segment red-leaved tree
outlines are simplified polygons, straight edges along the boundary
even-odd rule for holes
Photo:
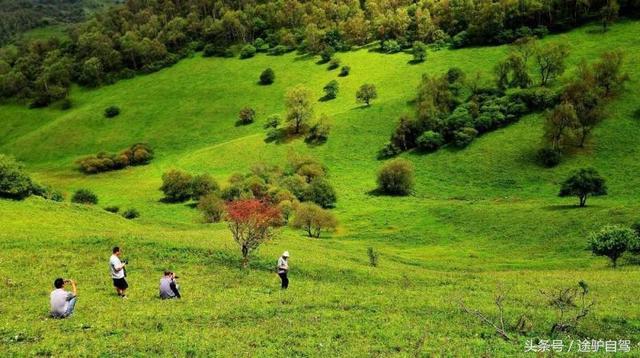
[[[280,211],[277,207],[273,206],[268,203],[254,199],[238,200],[227,203],[226,208],[227,213],[226,220],[231,231],[235,242],[240,246],[242,254],[242,266],[247,268],[250,254],[264,242],[270,240],[274,235],[274,227],[279,225],[282,221]]]

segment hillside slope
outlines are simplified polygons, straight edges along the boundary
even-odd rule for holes
[[[554,315],[538,290],[566,286],[586,279],[598,304],[581,328],[582,336],[626,340],[640,335],[639,270],[630,258],[621,269],[611,270],[604,259],[592,257],[586,249],[586,234],[606,224],[638,221],[640,122],[632,117],[639,104],[640,22],[625,22],[600,35],[586,27],[561,36],[571,44],[568,78],[582,59],[592,61],[602,52],[621,47],[627,54],[625,70],[632,76],[624,94],[608,106],[608,118],[597,128],[587,148],[553,169],[542,169],[533,162],[542,134],[541,115],[529,115],[517,123],[481,137],[464,150],[442,150],[433,154],[403,154],[416,165],[416,194],[403,198],[374,196],[377,150],[385,143],[399,115],[409,111],[421,73],[440,74],[457,65],[470,75],[479,72],[489,81],[494,63],[506,54],[505,46],[431,52],[424,64],[411,65],[407,54],[387,55],[361,50],[337,55],[353,71],[343,79],[312,58],[291,54],[281,57],[258,56],[248,60],[193,57],[165,70],[94,90],[75,88],[71,94],[74,107],[66,112],[55,107],[30,111],[20,104],[0,104],[0,152],[15,155],[39,181],[71,192],[83,186],[98,193],[101,206],[137,207],[143,216],[130,222],[100,209],[48,202],[35,198],[22,202],[0,201],[0,274],[6,287],[0,293],[0,313],[7,319],[0,329],[0,342],[9,354],[97,355],[101,354],[220,355],[300,356],[441,355],[465,356],[521,354],[526,339],[545,338]],[[336,233],[320,240],[310,240],[290,228],[259,252],[249,273],[239,270],[239,255],[224,224],[202,225],[197,212],[190,205],[161,203],[160,175],[169,168],[210,173],[222,183],[234,172],[243,172],[259,161],[283,165],[289,151],[309,153],[326,163],[339,198],[335,211],[342,225]],[[311,147],[298,139],[284,144],[267,143],[262,125],[269,114],[282,113],[285,90],[301,82],[322,96],[322,87],[334,78],[341,84],[337,100],[316,103],[316,112],[332,117],[332,130],[327,144]],[[459,311],[457,299],[494,314],[493,293],[508,288],[510,321],[525,313],[534,324],[532,332],[506,344],[493,331]],[[140,141],[150,142],[158,155],[150,165],[91,176],[83,175],[75,169],[75,159],[103,150],[116,151]],[[571,170],[594,165],[608,180],[609,196],[592,200],[586,209],[573,209],[574,200],[556,198],[559,183]],[[81,300],[75,318],[61,322],[44,319],[50,282],[58,275],[73,276],[81,282]],[[134,263],[130,274],[133,287],[128,303],[112,297],[105,270],[110,245],[122,245]],[[168,266],[182,275],[185,299],[168,305],[153,298],[159,271]],[[280,251],[292,251],[292,290],[278,293],[271,268]],[[353,99],[357,87],[366,82],[377,84],[379,97],[370,108],[360,108]],[[258,121],[250,126],[234,126],[238,111],[246,105],[256,109]],[[266,66],[274,69],[277,81],[271,86],[258,86],[257,77]],[[368,266],[367,246],[381,251],[380,267]],[[108,105],[118,105],[123,112],[112,120],[101,115]],[[545,42],[559,41],[560,36],[550,36]]]

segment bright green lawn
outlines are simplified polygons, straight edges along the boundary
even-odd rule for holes
[[[416,194],[402,199],[368,195],[375,186],[376,152],[386,141],[399,115],[407,111],[422,73],[440,74],[456,65],[472,75],[479,70],[488,80],[494,63],[505,55],[505,47],[430,52],[425,64],[409,65],[409,54],[384,55],[364,50],[337,55],[353,71],[344,79],[311,59],[291,54],[281,57],[260,56],[247,60],[192,57],[156,74],[138,77],[95,90],[74,89],[71,96],[75,108],[64,112],[55,106],[33,111],[17,104],[0,105],[0,151],[20,158],[37,180],[71,192],[83,186],[97,192],[101,206],[137,207],[143,217],[131,222],[99,209],[30,199],[23,202],[0,201],[0,349],[8,355],[97,355],[346,356],[397,355],[502,356],[524,352],[524,340],[547,336],[554,316],[538,291],[587,281],[598,304],[579,330],[582,336],[609,339],[636,339],[640,338],[639,269],[629,259],[614,271],[603,258],[593,258],[586,248],[586,234],[608,223],[630,224],[638,219],[640,123],[631,116],[639,107],[640,21],[615,25],[607,34],[591,34],[588,27],[544,41],[566,38],[571,44],[570,73],[581,59],[593,60],[604,51],[619,47],[627,51],[627,69],[632,79],[623,95],[609,106],[609,117],[595,132],[589,147],[554,169],[540,169],[532,159],[541,142],[541,116],[532,115],[511,126],[483,136],[465,150],[442,150],[432,155],[405,154],[417,167]],[[336,213],[342,225],[336,233],[316,241],[288,229],[256,255],[249,273],[239,270],[239,255],[224,224],[202,225],[198,213],[187,204],[162,204],[159,189],[161,173],[170,168],[210,173],[223,183],[232,172],[245,172],[258,161],[284,165],[288,151],[308,152],[327,164],[339,197]],[[285,89],[302,82],[322,97],[322,87],[336,77],[341,86],[337,100],[317,103],[316,112],[332,116],[332,130],[328,143],[311,148],[298,139],[285,144],[266,143],[262,125],[269,114],[282,113]],[[501,288],[509,289],[508,317],[512,322],[525,313],[535,324],[532,333],[505,344],[491,330],[458,310],[458,299],[493,314],[492,295]],[[157,158],[149,165],[88,177],[76,171],[75,159],[104,150],[116,151],[143,140],[156,148]],[[610,196],[591,200],[585,210],[571,207],[576,200],[556,198],[559,183],[572,169],[594,165],[608,180]],[[63,322],[46,319],[50,283],[59,275],[76,278],[81,286],[76,316]],[[131,299],[122,303],[112,294],[106,263],[112,245],[121,245],[130,261]],[[185,300],[164,303],[154,298],[159,273],[167,266],[181,274]],[[279,292],[277,276],[270,272],[278,255],[287,248],[292,254],[291,290]],[[377,84],[379,97],[370,108],[359,108],[353,97],[358,86],[366,82]],[[249,126],[235,127],[237,112],[246,105],[256,109],[259,121]],[[265,67],[273,67],[277,78],[273,86],[257,86],[257,77]],[[381,251],[380,267],[370,268],[366,254],[367,246]],[[119,105],[122,115],[110,120],[101,114],[108,105]]]

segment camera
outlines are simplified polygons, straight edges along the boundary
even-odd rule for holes
[[[129,263],[128,259],[126,259],[122,261],[124,264],[128,265]]]

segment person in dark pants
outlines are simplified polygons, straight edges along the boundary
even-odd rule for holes
[[[123,263],[120,259],[121,251],[119,247],[114,247],[112,251],[113,253],[109,260],[110,272],[113,282],[115,288],[119,297],[126,299],[126,291],[128,287],[128,284],[125,278],[126,274],[125,272],[126,262]]]
[[[289,256],[289,252],[285,251],[279,259],[278,261],[277,268],[278,275],[280,276],[281,280],[281,288],[283,289],[287,289],[289,284],[289,281],[287,276],[289,268],[288,261]]]

